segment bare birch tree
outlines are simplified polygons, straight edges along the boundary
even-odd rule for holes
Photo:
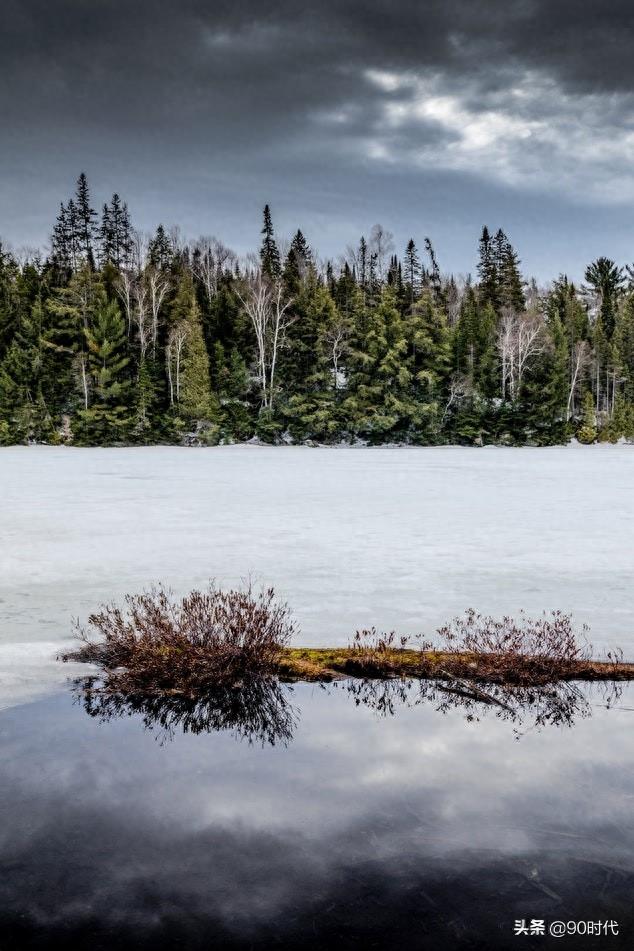
[[[155,268],[148,268],[145,275],[149,294],[149,302],[151,314],[151,334],[153,355],[156,356],[156,350],[158,337],[159,317],[160,309],[169,288],[169,281],[164,277],[160,271]]]
[[[510,383],[514,376],[514,367],[515,353],[514,340],[516,315],[511,311],[508,310],[503,313],[499,326],[497,340],[498,350],[500,355],[501,367],[501,389],[502,399],[505,399],[508,392],[513,392]]]
[[[148,304],[148,288],[142,280],[136,283],[134,290],[135,303],[134,310],[134,321],[137,327],[140,351],[140,359],[142,363],[146,356],[151,332],[150,319]]]
[[[83,352],[78,353],[78,366],[81,382],[84,407],[87,411],[89,404],[89,391],[87,371],[87,355]]]
[[[220,241],[214,237],[203,237],[195,244],[193,259],[193,269],[196,276],[203,285],[208,300],[210,304],[218,292],[219,281],[227,267],[235,265],[236,255]]]
[[[376,255],[377,269],[377,275],[380,281],[383,281],[387,273],[386,258],[394,252],[394,247],[393,234],[382,225],[378,223],[372,227],[370,237],[370,251]]]
[[[450,379],[447,397],[439,423],[438,429],[442,430],[449,416],[452,406],[468,393],[471,394],[471,387],[468,379],[459,373],[453,373]]]
[[[587,341],[578,341],[574,347],[571,360],[571,370],[567,406],[566,421],[570,420],[574,416],[575,404],[575,397],[585,369],[589,362],[589,347]]]
[[[133,297],[134,295],[134,286],[135,282],[132,272],[126,270],[122,270],[116,283],[116,287],[117,293],[123,305],[126,321],[128,337],[130,336],[132,327]]]
[[[258,378],[261,391],[262,408],[271,410],[273,406],[275,390],[275,377],[280,348],[283,343],[286,331],[293,319],[289,311],[293,299],[284,300],[282,282],[278,281],[270,282],[259,269],[250,274],[246,280],[242,291],[238,292],[238,296],[252,324],[255,333],[257,351],[256,355]]]
[[[514,387],[514,397],[519,391],[526,371],[535,356],[545,351],[547,342],[543,319],[539,313],[526,313],[519,316],[517,322],[517,375]]]
[[[146,264],[148,256],[148,250],[150,242],[150,236],[134,229],[131,236],[131,249],[130,254],[131,268],[132,272],[141,273]]]
[[[179,401],[180,395],[180,376],[183,351],[187,336],[188,328],[184,322],[179,322],[170,332],[166,349],[166,364],[170,397],[170,403],[172,406]]]
[[[334,389],[337,390],[339,385],[340,372],[340,362],[343,357],[348,351],[348,344],[347,342],[349,329],[347,321],[342,318],[338,318],[325,334],[325,339],[329,348],[331,360],[332,361]]]
[[[535,356],[544,351],[547,343],[543,318],[539,313],[526,313],[518,314],[510,309],[504,309],[498,331],[498,349],[501,361],[501,391],[503,400],[508,395],[512,401],[517,398],[527,369]]]

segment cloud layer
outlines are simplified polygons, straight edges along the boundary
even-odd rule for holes
[[[155,224],[160,217],[181,218],[188,229],[218,230],[254,220],[263,201],[272,200],[280,210],[280,224],[306,223],[327,251],[382,214],[405,233],[424,216],[426,231],[480,226],[485,207],[493,223],[522,228],[527,245],[537,245],[542,230],[561,229],[561,242],[580,219],[621,243],[634,199],[634,13],[630,4],[616,0],[607,9],[596,0],[581,5],[570,0],[433,0],[415,5],[384,0],[322,0],[318,3],[184,0],[176,5],[166,0],[102,0],[96,5],[77,0],[9,0],[2,13],[0,103],[5,122],[0,170],[6,190],[0,205],[2,233],[21,239],[43,239],[55,206],[82,167],[107,189],[126,191],[142,225]],[[537,203],[545,221],[535,222]]]

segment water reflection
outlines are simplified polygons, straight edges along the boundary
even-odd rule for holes
[[[139,716],[146,729],[157,731],[161,742],[173,739],[176,733],[196,734],[229,731],[235,738],[263,745],[287,744],[292,740],[298,714],[290,702],[291,687],[273,678],[251,678],[234,687],[224,686],[207,692],[201,698],[190,698],[177,695],[150,696],[130,693],[114,693],[104,691],[98,678],[93,677],[74,681],[74,694],[89,715],[103,722],[127,716]]]
[[[358,684],[342,682],[326,691],[306,683],[280,689],[296,710],[293,740],[286,747],[233,742],[232,732],[244,729],[244,715],[198,718],[182,704],[104,704],[113,714],[108,724],[99,720],[101,700],[93,684],[91,716],[66,693],[0,714],[0,947],[9,951],[64,947],[79,951],[210,951],[358,949],[514,949],[514,920],[618,920],[621,934],[608,942],[610,948],[632,948],[634,869],[632,718],[634,684],[623,685],[623,702],[607,711],[596,689],[575,685],[594,715],[574,718],[575,728],[533,730],[516,744],[509,712],[494,704],[462,705],[471,698],[434,694],[441,684]],[[549,938],[519,939],[527,947],[551,948]],[[174,741],[158,746],[154,737],[168,726]],[[147,713],[153,734],[139,727]],[[571,937],[570,948],[590,946]]]
[[[146,729],[156,731],[161,742],[173,739],[176,733],[196,734],[227,731],[237,739],[262,745],[287,745],[292,741],[299,714],[290,701],[292,686],[271,678],[251,678],[238,686],[217,688],[196,699],[173,695],[150,696],[106,691],[98,678],[90,677],[74,681],[75,697],[89,715],[103,722],[127,716],[138,716]],[[327,693],[341,689],[358,706],[368,707],[381,717],[396,717],[401,710],[424,706],[432,707],[440,715],[456,710],[462,711],[467,722],[478,723],[487,715],[508,723],[517,739],[529,731],[552,727],[573,726],[577,721],[592,716],[592,705],[588,696],[588,688],[572,682],[526,687],[489,684],[482,685],[456,679],[452,681],[428,680],[361,680],[353,679],[320,686]],[[609,708],[619,699],[622,687],[617,683],[595,685],[594,690],[601,704]]]
[[[438,713],[445,714],[456,709],[464,712],[467,722],[479,722],[487,714],[512,725],[515,734],[518,738],[529,730],[565,726],[572,727],[576,721],[592,716],[592,707],[588,695],[588,688],[573,682],[565,682],[529,687],[489,684],[481,685],[457,679],[451,682],[432,680],[425,681],[381,680],[347,681],[344,687],[357,704],[369,707],[381,716],[395,716],[401,709],[431,704]],[[593,685],[601,704],[608,708],[618,701],[622,692],[621,684],[614,682]]]

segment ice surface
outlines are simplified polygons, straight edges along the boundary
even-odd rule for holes
[[[165,447],[130,449],[7,448],[0,450],[0,706],[20,702],[63,681],[72,672],[54,659],[69,639],[72,617],[84,617],[101,602],[161,581],[182,592],[213,577],[225,585],[250,575],[273,586],[290,602],[301,628],[303,644],[344,644],[359,626],[426,634],[469,605],[488,613],[563,609],[592,626],[591,638],[600,648],[619,644],[634,657],[634,545],[634,447],[624,446],[532,448],[272,448],[241,446],[197,450]]]

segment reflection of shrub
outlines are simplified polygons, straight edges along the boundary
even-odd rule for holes
[[[483,616],[470,609],[464,616],[439,629],[443,651],[447,651],[465,665],[474,664],[476,657],[478,678],[494,681],[542,683],[565,677],[590,660],[589,646],[580,644],[572,626],[571,617],[557,610],[533,620],[522,613],[517,620],[507,616],[499,619]]]
[[[115,718],[138,715],[147,729],[158,731],[162,740],[172,739],[177,732],[197,734],[229,730],[236,738],[263,744],[290,743],[298,715],[289,702],[289,688],[270,676],[247,676],[238,686],[228,685],[215,686],[206,690],[198,697],[176,695],[172,693],[154,694],[102,690],[94,678],[79,679],[75,685],[76,694],[88,714],[104,722]]]
[[[193,591],[179,601],[161,587],[126,598],[124,609],[111,603],[90,616],[88,630],[78,625],[76,630],[83,646],[66,658],[97,663],[109,672],[109,686],[147,690],[168,689],[186,692],[218,684],[236,683],[248,675],[269,673],[274,670],[280,655],[295,631],[288,606],[276,600],[273,588],[255,593],[250,585],[242,590],[221,591],[212,583],[206,591]],[[95,633],[100,636],[99,640],[92,639]]]
[[[518,739],[526,729],[538,729],[548,726],[572,726],[576,720],[590,717],[592,712],[591,697],[596,696],[607,708],[620,700],[622,688],[617,684],[602,685],[602,689],[595,694],[570,682],[537,685],[485,684],[485,690],[467,680],[449,683],[443,679],[423,680],[389,680],[368,679],[346,681],[344,687],[358,705],[367,706],[382,717],[395,716],[402,709],[431,704],[438,713],[446,714],[455,710],[462,711],[467,721],[475,724],[488,714],[511,724]]]

